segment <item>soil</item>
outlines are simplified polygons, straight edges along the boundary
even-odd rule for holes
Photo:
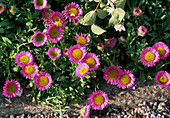
[[[153,101],[151,102],[158,101],[162,101],[167,102],[165,101],[170,100],[170,86],[165,88],[152,81],[148,81],[145,83],[139,82],[135,83],[134,87],[127,89],[124,90],[112,85],[108,84],[104,81],[102,81],[99,87],[100,89],[108,94],[109,101],[109,105],[107,106],[114,108],[119,108],[134,107],[138,104],[144,102],[142,101],[148,102]],[[51,109],[38,103],[32,102],[32,97],[27,95],[31,93],[31,90],[29,89],[24,89],[21,97],[18,97],[11,99],[12,103],[8,103],[5,99],[6,98],[2,95],[2,91],[0,91],[0,115],[1,117],[5,117],[10,115],[31,114],[35,114],[42,113],[44,114],[53,112]],[[88,99],[89,95],[84,95],[86,96],[82,96],[83,100],[83,101],[76,106],[74,106],[75,109],[80,109],[84,106],[90,102],[86,99]],[[73,106],[74,105],[70,104],[71,107],[73,107]]]

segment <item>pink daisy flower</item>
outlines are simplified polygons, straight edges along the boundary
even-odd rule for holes
[[[89,67],[87,63],[82,63],[78,65],[75,71],[76,76],[81,77],[85,77],[85,75],[89,73],[88,70],[89,72]]]
[[[131,71],[127,70],[124,69],[124,73],[122,70],[118,75],[117,84],[120,89],[122,86],[122,89],[129,88],[133,86],[135,79],[135,78]]]
[[[34,46],[38,47],[42,46],[46,43],[47,39],[47,36],[43,33],[39,31],[35,33],[33,37],[33,42]]]
[[[5,85],[4,83],[5,86],[3,88],[3,95],[10,98],[15,97],[19,94],[17,93],[20,93],[21,89],[21,87],[20,83],[14,80],[8,81],[10,80],[6,81]]]
[[[37,87],[39,90],[44,91],[46,89],[50,88],[52,83],[53,82],[50,74],[48,73],[42,72],[42,75],[40,72],[35,78],[35,83],[34,83]]]
[[[63,50],[63,54],[66,55],[68,55],[68,50],[70,49],[66,48]]]
[[[54,12],[51,12],[49,17],[51,24],[58,26],[64,29],[65,25],[66,27],[64,16],[63,18],[63,14],[57,11],[56,12],[52,11]]]
[[[49,26],[48,30],[46,36],[47,34],[47,38],[50,40],[48,41],[53,41],[51,42],[56,43],[62,39],[64,34],[64,30],[60,27],[55,25],[50,25],[52,26]]]
[[[104,48],[106,50],[109,48],[110,51],[116,44],[117,40],[114,36],[113,38],[110,39],[105,43]]]
[[[88,43],[90,41],[90,37],[85,34],[81,33],[77,34],[76,34],[75,38],[77,42],[77,44],[78,44],[82,46],[86,46],[89,45],[85,43]]]
[[[80,62],[81,62],[81,61],[85,56],[87,52],[86,51],[85,47],[81,47],[80,45],[75,45],[71,47],[70,46],[68,53],[69,57],[68,55],[69,60],[75,63],[76,64]]]
[[[155,44],[151,47],[155,49],[159,52],[160,58],[161,59],[162,59],[166,58],[169,54],[169,47],[163,42],[159,42]]]
[[[53,47],[49,49],[46,55],[48,55],[50,58],[55,60],[56,59],[60,58],[61,54],[61,50],[57,48]]]
[[[4,12],[4,8],[5,9],[3,4],[0,4],[0,14]]]
[[[147,28],[144,26],[140,26],[138,29],[138,34],[141,36],[145,36],[145,35],[147,32]]]
[[[79,6],[79,4],[73,2],[71,3],[70,3],[64,7],[65,11],[63,11],[67,20],[68,17],[70,22],[71,20],[73,23],[77,23],[75,22],[77,21],[80,19],[80,15],[83,15],[83,11],[82,10]]]
[[[155,79],[157,83],[163,87],[168,87],[170,84],[170,74],[166,71],[160,71],[155,75]]]
[[[90,69],[90,71],[94,71],[97,70],[100,64],[100,62],[98,56],[97,56],[93,53],[87,53],[83,60],[82,59],[82,63],[87,63],[89,65]]]
[[[33,63],[31,64],[27,64],[26,66],[22,66],[22,70],[21,73],[22,73],[24,77],[29,78],[30,78],[30,79],[35,77],[37,74],[39,70],[37,65],[35,64],[37,63]]]
[[[52,10],[48,8],[44,8],[43,13],[42,11],[43,17],[44,18],[42,18],[47,25],[49,26],[51,23],[49,18],[51,11]]]
[[[117,84],[118,74],[123,71],[121,70],[123,69],[119,69],[121,68],[117,65],[115,66],[114,64],[113,66],[105,68],[104,73],[104,77],[103,77],[107,82],[108,84],[110,81],[110,84],[115,85]]]
[[[90,100],[90,105],[94,108],[92,109],[99,110],[103,110],[108,104],[108,98],[106,93],[102,91],[98,90],[99,91],[94,91],[89,97],[88,99]]]
[[[141,63],[142,61],[144,65],[150,67],[155,66],[155,63],[159,61],[160,57],[158,51],[155,49],[151,47],[147,47],[143,50],[144,51],[140,53],[140,57]]]
[[[44,9],[47,5],[47,0],[34,0],[33,2],[35,9],[40,10]]]
[[[15,62],[19,65],[23,66],[27,64],[29,64],[33,62],[33,57],[31,53],[27,51],[22,51],[16,55],[15,58]]]
[[[85,108],[85,113],[83,118],[89,118],[90,112],[90,105],[86,105]]]
[[[104,46],[102,43],[98,43],[97,46],[98,51],[99,50],[103,50]]]
[[[142,15],[142,10],[139,8],[135,8],[133,12],[134,15],[138,16]]]

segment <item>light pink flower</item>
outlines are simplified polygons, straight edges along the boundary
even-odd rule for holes
[[[155,75],[155,79],[157,83],[163,87],[168,87],[170,84],[170,74],[166,71],[160,71]]]
[[[134,15],[138,16],[142,15],[142,10],[139,8],[135,8],[133,12]]]
[[[140,26],[138,29],[138,34],[143,37],[144,36],[145,36],[147,32],[147,28],[144,26]]]
[[[44,9],[47,5],[47,0],[34,0],[33,2],[35,9],[40,10]]]
[[[46,42],[47,41],[47,37],[46,34],[43,33],[39,31],[35,33],[33,37],[33,44],[37,47],[43,46]]]
[[[61,54],[61,50],[57,48],[53,47],[49,49],[46,55],[47,55],[52,59],[56,59],[60,58]]]
[[[90,37],[85,34],[81,33],[77,34],[76,34],[75,38],[77,42],[77,44],[78,44],[82,46],[86,46],[89,45],[85,43],[88,43],[90,41]]]
[[[85,75],[89,73],[88,70],[89,72],[89,67],[87,63],[82,63],[78,65],[75,71],[76,76],[81,77],[85,77]]]
[[[110,51],[116,44],[117,40],[114,36],[113,38],[110,39],[105,43],[104,48],[106,50],[109,48]]]
[[[3,4],[0,4],[0,14],[4,12],[5,9]]]

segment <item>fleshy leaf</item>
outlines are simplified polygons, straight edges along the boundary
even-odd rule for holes
[[[100,19],[103,19],[108,16],[108,12],[104,10],[100,9],[97,9],[97,14]]]
[[[100,35],[104,33],[105,32],[107,31],[98,26],[94,24],[91,26],[92,33],[93,32],[95,34]]]

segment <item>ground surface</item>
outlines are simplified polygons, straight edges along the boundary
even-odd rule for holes
[[[91,117],[96,117],[101,118],[106,116],[111,117],[111,115],[109,116],[110,113],[112,113],[114,109],[118,109],[117,113],[118,115],[121,111],[120,109],[134,108],[140,104],[142,103],[146,104],[147,103],[151,103],[158,102],[156,103],[165,102],[163,103],[169,104],[170,96],[170,87],[163,88],[162,86],[158,85],[154,82],[149,82],[145,83],[139,82],[135,84],[135,86],[129,89],[124,90],[120,89],[116,86],[113,86],[105,82],[101,82],[100,86],[100,90],[104,91],[108,94],[109,100],[109,104],[103,111],[99,111],[91,110],[91,114],[90,112]],[[32,92],[28,89],[24,89],[21,97],[16,97],[18,98],[11,99],[12,103],[9,103],[6,101],[4,96],[2,96],[2,91],[0,91],[0,116],[3,117],[11,117],[11,115],[15,116],[19,115],[21,118],[25,113],[25,115],[30,114],[35,114],[33,115],[40,114],[49,115],[48,117],[56,117],[60,115],[58,114],[53,114],[54,112],[49,108],[41,105],[37,103],[33,103],[32,100],[31,96],[26,96]],[[76,109],[80,109],[87,104],[88,104],[88,100],[86,99],[90,96],[89,95],[83,96],[83,100],[80,104],[75,107]],[[68,113],[64,113],[64,114],[66,118],[73,117],[81,117],[80,113],[72,112],[66,112]],[[166,113],[169,114],[169,105]],[[69,116],[68,114],[73,114]],[[51,113],[53,115],[51,116],[50,115]]]

